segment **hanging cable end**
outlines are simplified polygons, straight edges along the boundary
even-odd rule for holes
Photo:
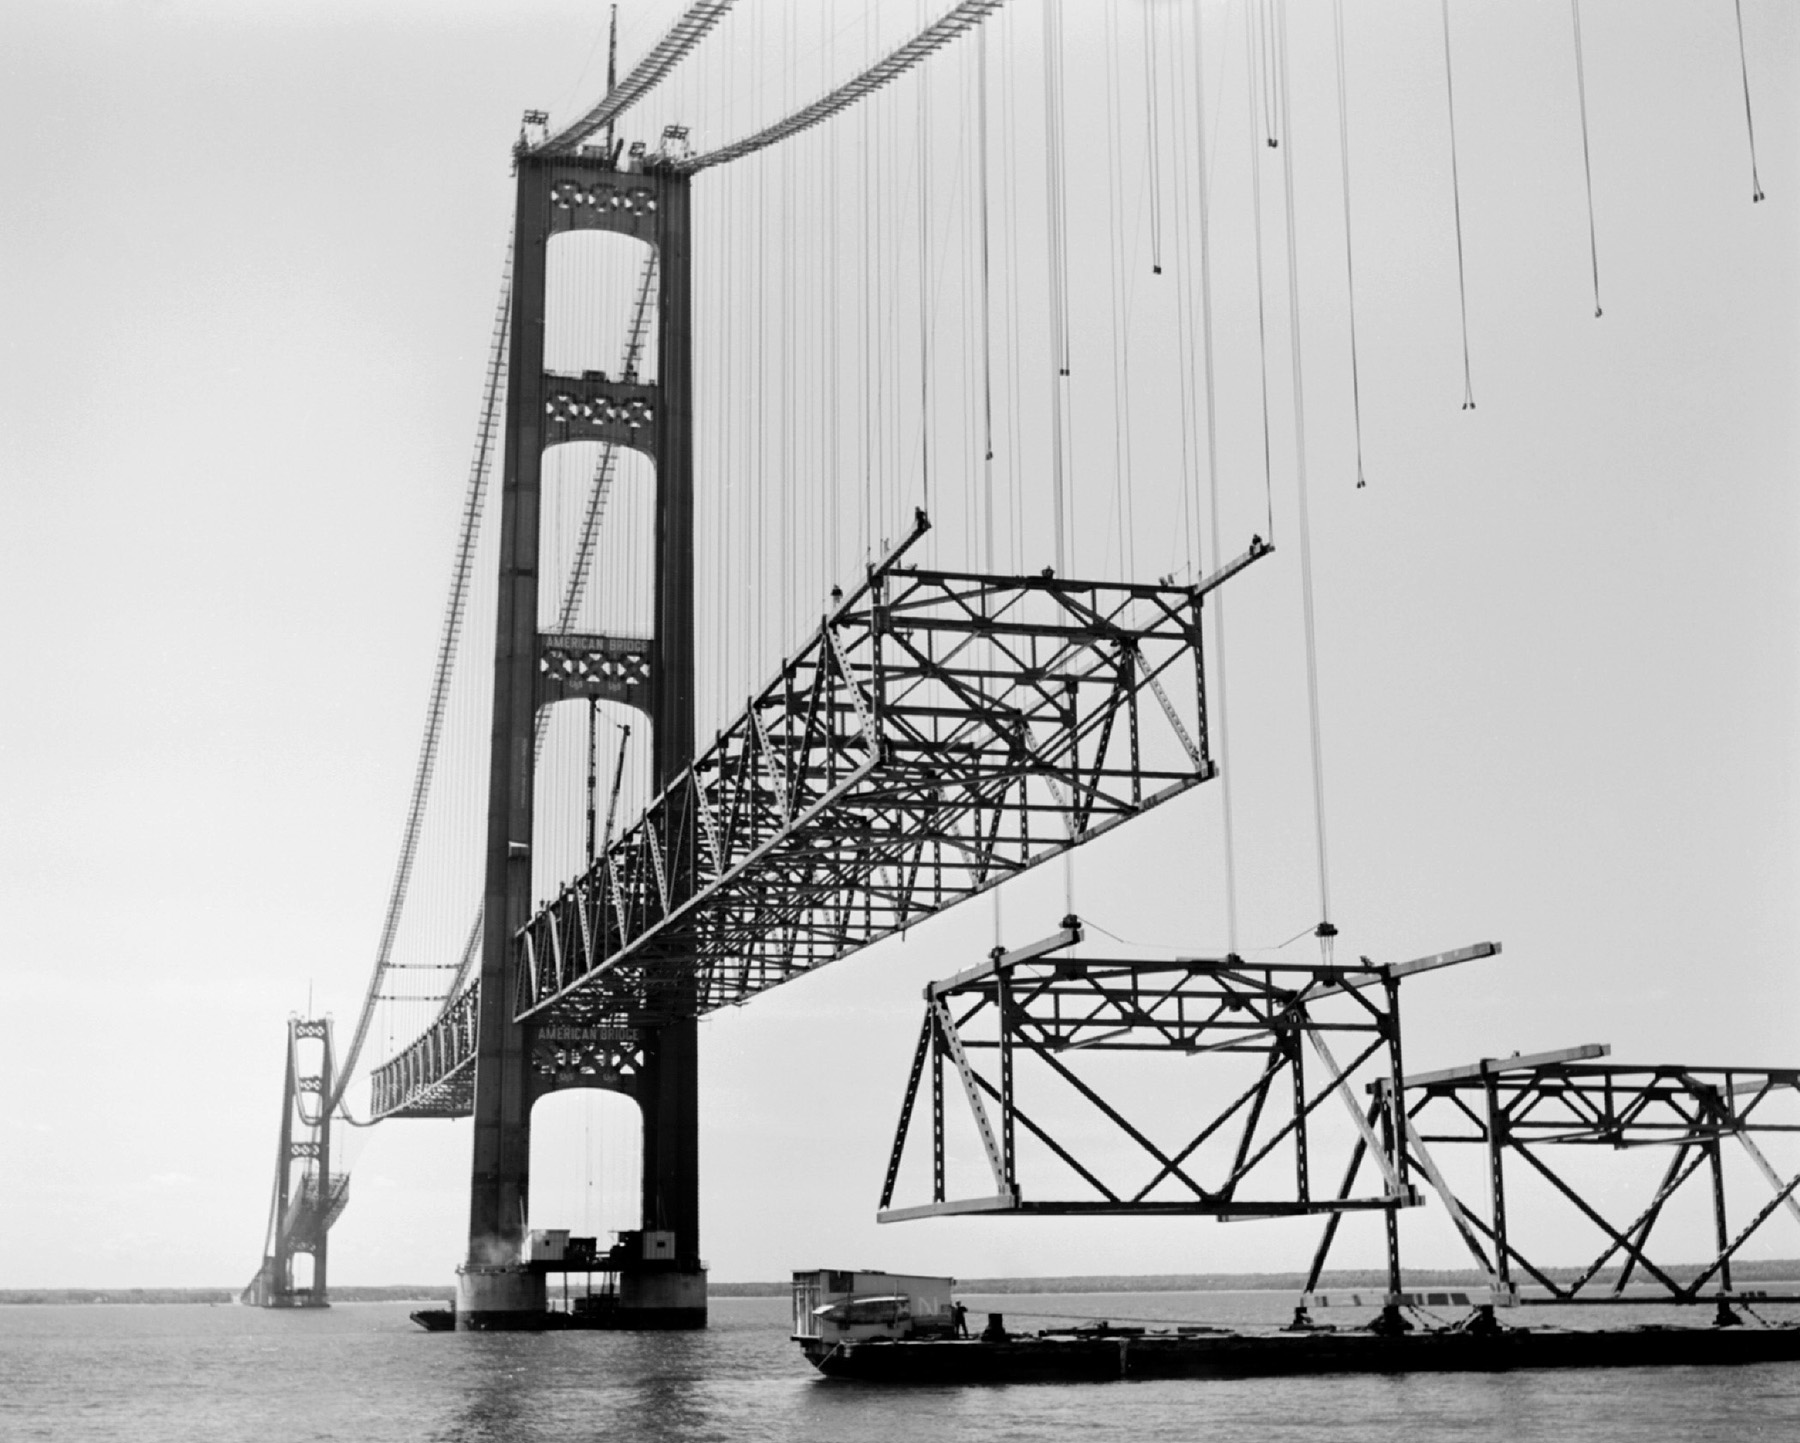
[[[1603,310],[1597,305],[1594,312],[1594,317],[1597,319],[1603,317]]]
[[[1356,490],[1366,489],[1366,478],[1359,475],[1356,484]]]
[[[1162,268],[1159,263],[1152,266],[1152,275],[1162,275]]]
[[[1764,192],[1759,188],[1753,192],[1753,203],[1759,203],[1764,200],[1765,196]]]

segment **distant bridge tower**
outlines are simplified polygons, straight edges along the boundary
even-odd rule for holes
[[[327,1306],[327,1233],[347,1204],[349,1175],[331,1172],[331,1118],[328,1105],[334,1084],[334,1057],[329,1019],[289,1019],[279,1147],[264,1260],[259,1272],[239,1297],[244,1304],[275,1308]],[[294,1287],[294,1257],[303,1252],[311,1257],[311,1275],[307,1287]],[[307,1070],[307,1053],[312,1052],[316,1070]]]
[[[522,1258],[528,1203],[531,1105],[540,1097],[563,1086],[605,1086],[634,1096],[643,1112],[643,1249],[620,1276],[619,1319],[627,1327],[701,1327],[706,1323],[705,1277],[699,1254],[697,1030],[692,981],[644,1002],[628,1033],[566,1017],[545,1028],[518,1023],[513,941],[533,913],[534,728],[539,707],[588,694],[621,699],[608,658],[623,648],[649,657],[648,685],[623,698],[646,705],[653,730],[655,785],[664,786],[692,762],[694,733],[694,551],[689,180],[655,160],[621,171],[611,146],[560,152],[520,147],[515,153],[517,187],[508,392],[504,448],[497,630],[468,1259],[458,1273],[458,1328],[528,1328],[542,1323],[545,1282]],[[653,462],[655,479],[654,638],[558,637],[539,633],[540,485],[543,453],[549,446],[576,441],[607,442],[643,451]],[[544,370],[547,254],[554,237],[577,229],[622,233],[656,248],[658,265],[657,375],[653,378],[549,375]],[[559,1067],[553,1059],[571,1047],[612,1052],[614,1064],[598,1072]],[[693,892],[691,876],[666,877],[672,906]],[[678,928],[657,948],[660,957],[679,956],[687,944]]]

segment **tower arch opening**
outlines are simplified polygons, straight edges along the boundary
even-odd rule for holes
[[[544,369],[555,374],[578,375],[591,371],[603,372],[611,379],[651,383],[657,378],[655,251],[638,238],[599,230],[568,230],[552,236],[547,247],[545,303]]]

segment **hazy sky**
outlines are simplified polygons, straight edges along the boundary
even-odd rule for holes
[[[601,84],[603,6],[567,4],[72,3],[8,7],[0,21],[0,355],[3,359],[0,695],[0,1285],[242,1284],[257,1266],[275,1132],[283,1019],[309,1004],[352,1022],[376,942],[417,741],[510,205],[508,151],[525,107],[571,112]],[[1795,1065],[1800,997],[1800,670],[1800,366],[1800,14],[1781,0],[1744,0],[1764,203],[1752,205],[1733,12],[1728,0],[1583,0],[1605,317],[1593,319],[1564,1],[1452,0],[1476,411],[1463,413],[1436,3],[1351,4],[1360,327],[1368,490],[1351,483],[1327,4],[1295,0],[1296,134],[1324,189],[1302,191],[1309,406],[1335,910],[1348,949],[1391,960],[1494,937],[1505,957],[1417,983],[1407,1013],[1412,1067],[1603,1040],[1624,1058]],[[1316,1226],[955,1221],[877,1230],[872,1216],[926,982],[978,960],[992,921],[970,908],[703,1025],[704,1251],[722,1280],[844,1264],[981,1274],[1300,1266]],[[1314,922],[1296,654],[1265,657],[1234,653],[1248,942],[1278,943]],[[338,1281],[447,1281],[464,1248],[468,1125],[400,1122],[359,1142],[351,1207],[332,1236]],[[1212,873],[1219,799],[1210,787],[1098,846],[1078,876],[1080,910],[1124,938],[1198,951],[1222,946]],[[580,1105],[540,1113],[539,1224],[581,1209]],[[1235,586],[1248,637],[1293,638],[1295,547]],[[1009,941],[1050,932],[1061,900],[1053,883],[1006,902]],[[625,5],[627,63],[677,7]],[[1072,71],[1094,51],[1101,7],[1071,2]],[[1442,1219],[1415,1223],[1422,1258],[1454,1258]],[[1800,1257],[1793,1229],[1764,1251]]]

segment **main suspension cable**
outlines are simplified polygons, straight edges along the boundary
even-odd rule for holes
[[[542,153],[569,153],[596,131],[606,127],[670,73],[731,9],[736,0],[699,0],[684,12],[620,85],[610,88],[603,100],[575,122],[543,141],[537,148]]]
[[[506,352],[510,331],[514,237],[508,237],[485,376],[483,396],[429,696],[424,729],[401,843],[372,974],[348,1052],[340,1065],[326,1112],[339,1106],[349,1086],[381,994],[407,898],[440,745],[484,512],[495,438],[504,401],[507,378]]]
[[[733,161],[775,144],[820,123],[845,110],[911,70],[936,51],[978,25],[1004,4],[1006,0],[962,0],[937,20],[922,28],[914,37],[841,86],[778,121],[732,143],[677,161],[677,169],[692,172]]]

